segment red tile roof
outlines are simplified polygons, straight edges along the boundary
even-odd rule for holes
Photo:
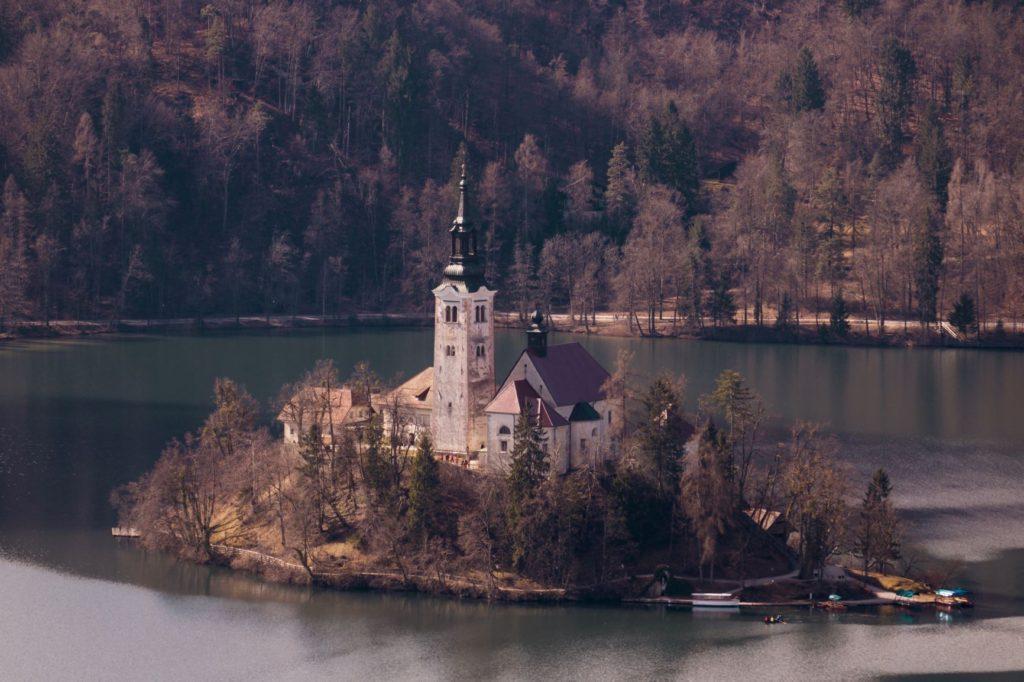
[[[533,350],[524,351],[531,359],[543,383],[548,389],[557,406],[574,405],[581,402],[592,403],[605,397],[603,386],[610,375],[586,349],[576,342],[548,347],[545,355],[539,355]]]

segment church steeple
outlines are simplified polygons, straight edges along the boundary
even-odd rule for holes
[[[457,213],[450,228],[451,248],[450,260],[444,271],[444,281],[456,284],[462,284],[470,291],[476,290],[485,284],[485,276],[483,264],[477,255],[477,233],[475,227],[467,216],[467,187],[466,168],[463,162],[459,187],[459,201]]]

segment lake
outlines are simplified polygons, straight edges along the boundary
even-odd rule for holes
[[[610,607],[492,605],[409,595],[337,593],[268,584],[230,571],[181,563],[110,539],[110,490],[148,470],[168,439],[198,426],[210,408],[213,378],[232,376],[265,402],[322,356],[332,358],[343,371],[366,359],[384,376],[409,375],[431,362],[431,330],[314,331],[275,334],[141,335],[0,344],[0,669],[5,679],[147,679],[491,678],[556,677],[572,679],[658,677],[717,678],[773,674],[799,678],[852,677],[924,673],[1024,671],[1024,353],[994,351],[854,348],[575,337],[610,368],[619,349],[630,348],[638,375],[684,373],[691,407],[723,368],[738,369],[764,398],[772,415],[773,436],[781,439],[794,419],[822,422],[841,439],[842,455],[864,479],[877,466],[885,466],[893,479],[897,504],[906,520],[905,553],[922,563],[946,567],[978,595],[973,613],[792,614],[790,625],[767,627],[756,616]],[[524,343],[520,332],[500,331],[495,348],[499,380]]]

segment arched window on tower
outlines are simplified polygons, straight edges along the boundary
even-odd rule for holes
[[[483,304],[479,308],[479,314],[480,318],[479,321],[481,322],[485,322],[487,321],[486,316],[486,308]]]
[[[445,322],[451,322],[451,306],[445,306]]]
[[[454,306],[452,306],[452,320],[450,320],[454,323],[458,323],[458,308]]]

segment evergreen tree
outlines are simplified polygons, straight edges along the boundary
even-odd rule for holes
[[[948,188],[952,167],[952,155],[946,141],[938,109],[933,103],[928,103],[921,120],[917,135],[915,160],[928,188],[935,196],[940,207],[944,208],[947,204]]]
[[[420,438],[419,447],[413,461],[409,484],[408,501],[408,524],[411,535],[425,543],[433,537],[451,538],[453,531],[453,525],[451,517],[444,505],[441,493],[440,466],[434,456],[430,438],[425,434]]]
[[[387,507],[394,501],[393,478],[383,440],[383,428],[379,418],[373,417],[365,433],[365,443],[362,449],[362,476],[372,499],[378,507]]]
[[[797,112],[824,109],[826,96],[817,65],[809,48],[803,47],[799,54],[796,67],[792,79],[792,106]]]
[[[606,215],[611,225],[611,232],[620,241],[625,235],[631,222],[636,208],[635,175],[628,158],[628,148],[624,142],[620,142],[613,149],[607,170],[604,200]]]
[[[300,463],[297,468],[307,485],[312,496],[317,501],[317,514],[321,528],[323,525],[327,477],[326,472],[328,461],[328,447],[324,442],[324,437],[319,425],[315,423],[308,431],[300,435],[299,446]]]
[[[795,321],[795,313],[792,298],[788,292],[784,292],[780,301],[774,325],[776,329],[783,331],[791,329],[794,325]]]
[[[977,329],[977,317],[974,299],[969,293],[963,292],[959,298],[954,304],[954,306],[948,317],[948,322],[964,335]]]
[[[663,184],[680,193],[685,200],[687,213],[696,213],[700,186],[699,167],[695,141],[692,132],[680,114],[674,102],[670,102],[666,111],[661,117],[652,118],[638,148],[638,160],[646,181]]]
[[[530,548],[543,547],[546,539],[543,532],[532,526],[531,520],[547,516],[538,501],[538,496],[549,470],[548,457],[541,444],[541,432],[530,416],[527,404],[516,421],[513,436],[514,440],[509,471],[507,477],[508,499],[506,512],[511,536],[512,562],[519,568],[523,568],[524,564],[534,553]]]
[[[890,499],[892,488],[888,475],[884,469],[877,469],[868,485],[860,510],[857,549],[863,557],[863,566],[865,571],[874,568],[884,573],[887,565],[900,558],[899,535],[899,522]]]
[[[529,414],[527,405],[516,421],[513,436],[514,440],[508,477],[508,486],[514,515],[521,511],[524,501],[533,497],[548,473],[550,465],[546,453],[541,444],[541,432]]]
[[[881,76],[881,80],[876,103],[880,143],[878,162],[885,168],[893,168],[900,157],[905,125],[913,102],[913,83],[917,70],[915,61],[910,51],[895,37],[887,39],[883,46],[879,68]]]
[[[376,69],[384,88],[381,117],[382,136],[387,146],[397,155],[399,167],[406,168],[416,137],[422,105],[423,84],[412,48],[405,43],[396,28],[384,45],[383,53]]]
[[[736,306],[728,277],[723,275],[713,280],[711,293],[707,308],[716,328],[725,324],[733,324],[735,320]]]
[[[108,167],[113,167],[120,156],[121,151],[126,148],[125,122],[126,110],[126,100],[123,87],[119,80],[113,79],[109,83],[102,102],[102,136],[101,140]]]
[[[660,376],[653,381],[642,398],[643,416],[637,430],[637,440],[642,464],[654,482],[659,495],[671,495],[677,488],[682,458],[687,440],[692,433],[692,429],[684,417],[681,390],[677,382],[667,376]]]
[[[850,330],[849,315],[846,306],[845,300],[841,292],[837,292],[831,301],[830,312],[829,328],[833,335],[839,338],[845,338],[848,334]]]
[[[942,268],[944,251],[941,236],[941,229],[937,220],[929,219],[917,236],[914,250],[915,266],[915,285],[919,316],[922,322],[935,322],[937,314],[937,301]]]
[[[853,17],[859,17],[875,7],[879,4],[879,0],[843,0],[842,5],[847,14]]]

